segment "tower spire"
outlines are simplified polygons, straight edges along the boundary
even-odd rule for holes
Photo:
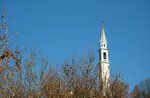
[[[107,42],[105,33],[104,28],[104,22],[102,20],[102,27],[100,37],[100,41],[98,42],[102,43],[102,42],[106,43]]]

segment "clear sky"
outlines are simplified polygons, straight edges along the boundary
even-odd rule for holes
[[[112,72],[115,73],[118,71],[124,73],[125,79],[129,84],[132,90],[134,85],[147,78],[150,78],[150,0],[0,0],[0,14],[3,7],[5,8],[6,12],[6,20],[9,25],[9,33],[20,33],[16,36],[19,40],[21,47],[30,47],[35,44],[41,49],[43,53],[47,55],[53,61],[59,64],[63,63],[64,59],[71,55],[81,53],[88,50],[93,49],[96,58],[94,63],[98,63],[98,43],[100,35],[101,27],[101,21],[104,21],[105,28],[105,32],[107,37],[109,52],[109,60],[110,58]]]

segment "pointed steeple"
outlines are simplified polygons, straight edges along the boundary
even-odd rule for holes
[[[102,21],[102,27],[100,36],[99,45],[99,65],[100,69],[99,67],[100,71],[99,69],[100,73],[100,81],[104,82],[103,83],[102,92],[103,96],[105,96],[107,91],[109,91],[109,87],[110,73],[110,69],[109,56],[109,52],[107,46],[107,42],[105,33],[104,28],[104,24]]]
[[[102,20],[102,28],[100,36],[100,41],[98,42],[103,43],[107,43],[107,42],[104,29],[104,22]]]

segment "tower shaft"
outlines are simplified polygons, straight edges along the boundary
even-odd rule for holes
[[[100,36],[99,47],[99,60],[100,74],[100,80],[103,84],[104,89],[105,88],[109,87],[110,72],[110,67],[108,66],[110,66],[108,54],[107,42],[105,33],[104,29],[104,25],[102,22],[102,28]]]

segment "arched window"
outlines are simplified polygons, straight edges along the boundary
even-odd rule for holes
[[[103,58],[106,59],[106,53],[104,51],[103,56]]]

